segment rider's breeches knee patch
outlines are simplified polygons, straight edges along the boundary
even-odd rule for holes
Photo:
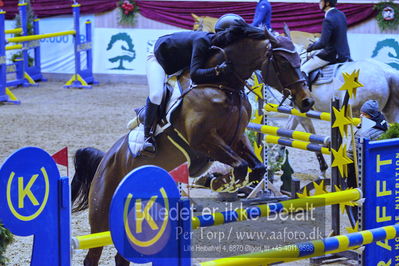
[[[149,57],[147,61],[146,70],[147,74],[147,78],[149,89],[149,98],[151,102],[155,104],[160,105],[162,100],[165,80],[166,78],[166,74],[164,70],[160,64],[158,62],[155,57]]]

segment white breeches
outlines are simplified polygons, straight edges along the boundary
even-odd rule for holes
[[[317,56],[314,56],[311,58],[307,61],[301,66],[301,70],[307,74],[308,76],[311,71],[312,71],[322,67],[330,63],[329,62],[322,59]]]
[[[164,85],[166,77],[166,74],[163,68],[158,62],[154,54],[150,53],[147,58],[146,68],[147,80],[149,88],[149,97],[150,101],[154,104],[160,105],[163,97],[164,89]]]

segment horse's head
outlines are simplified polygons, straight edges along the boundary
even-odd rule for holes
[[[270,41],[269,50],[267,48],[261,68],[262,76],[266,84],[280,91],[285,96],[291,95],[295,103],[302,112],[309,111],[314,104],[314,100],[311,98],[309,89],[302,74],[300,67],[301,65],[301,61],[299,56],[295,49],[294,45],[290,39],[282,36],[275,37],[266,30],[265,33]]]
[[[284,37],[275,37],[266,30],[262,30],[241,22],[236,25],[215,34],[212,45],[223,48],[218,48],[222,53],[219,52],[216,56],[210,60],[210,67],[223,61],[230,61],[234,69],[234,73],[224,79],[224,83],[229,86],[235,88],[242,89],[245,80],[248,79],[255,70],[260,69],[265,83],[280,91],[287,96],[291,95],[299,109],[304,112],[309,110],[313,106],[314,102],[310,96],[310,92],[307,86],[300,70],[300,59],[291,40]]]

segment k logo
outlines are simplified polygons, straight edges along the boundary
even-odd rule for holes
[[[110,68],[116,70],[132,70],[127,68],[123,65],[125,61],[132,62],[136,57],[136,53],[134,49],[134,45],[131,37],[126,33],[119,33],[112,36],[110,41],[108,44],[107,51],[112,51],[111,58],[107,59],[112,63],[120,63],[117,67]]]
[[[380,41],[377,43],[372,55],[372,58],[374,58],[389,65],[394,68],[398,70],[399,70],[399,43],[394,39],[387,39]]]

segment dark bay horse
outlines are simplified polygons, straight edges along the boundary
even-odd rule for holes
[[[278,90],[289,90],[297,105],[304,111],[309,110],[314,103],[301,75],[299,62],[299,55],[295,52],[293,43],[288,39],[283,37],[274,37],[269,32],[247,26],[240,30],[226,30],[224,34],[220,35],[218,46],[223,47],[216,50],[214,55],[209,60],[208,67],[212,67],[228,59],[233,65],[234,73],[219,84],[208,84],[191,87],[184,92],[181,106],[176,112],[171,121],[174,128],[196,153],[196,160],[190,160],[190,176],[199,176],[212,159],[233,166],[235,179],[242,183],[247,179],[251,182],[261,180],[266,170],[264,165],[257,159],[244,132],[251,117],[251,107],[246,95],[243,90],[245,80],[249,78],[255,70],[261,70],[264,79],[270,81]],[[108,231],[108,215],[111,198],[116,188],[123,177],[136,167],[149,164],[156,165],[169,171],[188,160],[183,153],[169,140],[167,135],[162,133],[157,136],[158,149],[153,158],[141,156],[134,158],[131,153],[128,146],[128,135],[122,136],[104,155],[88,148],[79,150],[75,157],[76,172],[72,184],[72,199],[82,199],[77,204],[79,210],[89,207],[89,220],[92,233]],[[102,248],[90,249],[84,261],[84,265],[97,265],[102,252]],[[118,253],[115,258],[116,265],[129,265]],[[179,79],[188,88],[189,81],[188,76],[184,76]],[[253,170],[247,177],[248,167]],[[92,174],[96,168],[93,178]]]

